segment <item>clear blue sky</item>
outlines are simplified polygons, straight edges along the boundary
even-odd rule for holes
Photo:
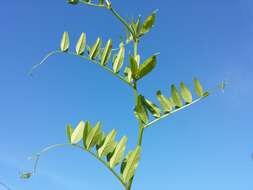
[[[145,132],[143,155],[132,190],[174,189],[178,190],[253,190],[253,163],[251,156],[253,149],[252,105],[253,84],[253,0],[159,0],[153,1],[137,0],[119,1],[113,0],[113,4],[122,15],[131,17],[140,14],[145,17],[155,9],[159,9],[157,21],[153,30],[144,38],[140,45],[140,53],[145,58],[156,52],[161,51],[155,71],[140,82],[140,92],[154,101],[156,90],[160,89],[168,94],[170,83],[178,84],[183,79],[190,87],[193,76],[197,76],[207,88],[211,88],[224,79],[228,80],[229,86],[224,93],[218,93],[196,105],[156,124]],[[25,182],[18,178],[18,172],[23,169],[29,169],[33,166],[26,158],[49,144],[65,142],[65,125],[68,123],[77,124],[79,120],[102,121],[105,132],[117,127],[119,136],[128,135],[130,139],[128,147],[133,148],[136,142],[137,124],[132,112],[133,100],[131,89],[97,66],[74,57],[61,55],[53,57],[43,66],[35,72],[33,77],[28,76],[28,70],[49,51],[58,48],[62,32],[66,30],[70,32],[72,41],[76,40],[82,31],[87,33],[89,43],[93,43],[97,36],[101,36],[105,40],[111,37],[118,43],[118,38],[122,33],[122,27],[108,11],[84,6],[70,6],[63,0],[25,1],[14,0],[1,2],[0,13],[0,59],[0,121],[1,125],[0,140],[0,181],[5,182],[14,190],[60,190],[87,189],[91,190],[102,189],[121,189],[120,185],[102,165],[88,155],[72,148],[58,149],[47,154],[40,162],[38,175]]]

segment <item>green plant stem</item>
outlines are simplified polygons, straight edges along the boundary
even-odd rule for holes
[[[119,18],[117,19],[121,21],[121,22],[128,30],[132,35],[134,39],[136,39],[135,34],[134,32],[128,24],[124,18],[123,20],[123,16],[122,18],[111,6],[109,9],[116,18]]]
[[[137,144],[138,146],[142,146],[142,142],[144,130],[144,127],[142,121],[139,119],[138,118],[139,127],[138,140]],[[135,80],[133,85],[134,93],[135,105],[137,105],[138,98],[138,94],[137,83]],[[140,40],[136,39],[138,40],[134,40],[134,55],[135,57],[138,53],[138,41]],[[126,188],[126,190],[131,190],[131,187],[133,182],[134,176],[133,176]]]
[[[121,16],[120,15],[112,6],[111,4],[109,7],[107,7],[104,5],[98,5],[96,4],[83,1],[79,1],[82,3],[90,6],[96,7],[105,8],[109,9],[116,18],[123,24],[132,35],[135,40],[135,34],[134,32],[123,17]]]
[[[59,50],[55,50],[57,51],[53,51],[49,53],[43,58],[41,62],[33,66],[29,72],[30,75],[32,75],[33,71],[39,67],[40,66],[47,61],[48,58],[54,55],[59,54],[66,54],[76,56],[78,57],[94,63],[97,65],[98,65],[112,74],[128,85],[133,88],[132,84],[127,81],[126,79],[119,75],[113,72],[113,70],[106,66],[101,65],[98,61],[90,59],[88,56],[81,55],[75,54],[77,53],[67,52],[63,52]]]
[[[31,158],[34,158],[35,162],[33,169],[33,174],[35,174],[37,169],[38,162],[41,156],[47,152],[51,150],[56,148],[68,146],[72,146],[80,149],[89,153],[90,154],[99,161],[105,166],[109,169],[109,170],[119,181],[126,189],[126,185],[120,176],[111,168],[110,168],[109,164],[93,152],[92,151],[85,148],[77,144],[64,143],[62,144],[57,144],[51,145],[45,148],[34,156]]]

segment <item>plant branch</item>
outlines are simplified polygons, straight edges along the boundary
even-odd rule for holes
[[[128,30],[132,35],[135,40],[137,38],[134,36],[136,36],[133,30],[132,29],[125,20],[125,19],[122,18],[119,14],[120,13],[118,13],[111,7],[109,9],[113,14],[113,15],[117,17],[115,18],[119,18],[117,19],[121,21],[121,22]]]
[[[137,144],[140,146],[142,146],[142,141],[144,129],[142,121],[139,119],[138,118],[139,127],[138,140]],[[135,80],[133,86],[134,91],[135,107],[137,104],[138,98],[138,94],[137,83]],[[138,40],[134,40],[134,56],[137,56],[138,52],[137,49],[138,51]],[[131,187],[133,182],[134,176],[133,176],[126,188],[126,190],[131,190]]]
[[[155,123],[159,121],[160,121],[160,120],[172,115],[173,114],[186,108],[192,105],[193,104],[194,104],[205,98],[206,97],[201,97],[203,98],[199,98],[188,104],[184,105],[184,106],[174,110],[168,113],[163,115],[160,117],[144,125],[144,128],[148,128],[149,127]]]
[[[45,148],[34,156],[32,157],[35,161],[33,169],[33,174],[35,174],[37,170],[37,167],[40,157],[47,152],[53,149],[61,147],[70,146],[81,149],[82,150],[87,152],[99,161],[105,166],[109,169],[109,170],[119,181],[125,188],[126,186],[126,185],[120,176],[111,168],[110,167],[108,163],[106,162],[101,158],[93,152],[92,151],[85,148],[77,144],[63,143],[65,144],[57,144],[51,145]]]
[[[221,90],[223,93],[225,88],[227,84],[227,82],[225,81],[223,81],[214,88],[208,91],[207,90],[207,95],[204,95],[204,96],[197,99],[188,104],[185,105],[166,114],[165,114],[158,118],[152,121],[145,125],[144,124],[144,128],[148,128],[149,127],[155,123],[161,120],[162,119],[172,115],[173,114],[186,108],[204,99],[210,95],[211,94],[218,90]]]
[[[128,31],[132,34],[132,35],[134,39],[136,35],[135,34],[131,27],[130,27],[125,19],[113,8],[111,4],[108,6],[102,5],[91,3],[84,1],[80,1],[81,3],[91,6],[95,7],[106,8],[111,11],[114,16],[126,27]]]
[[[133,87],[131,83],[130,83],[124,78],[118,74],[114,73],[113,70],[108,67],[101,65],[98,61],[90,59],[88,56],[79,55],[75,53],[69,52],[63,52],[59,50],[55,50],[57,51],[53,51],[49,53],[43,58],[41,62],[33,66],[29,72],[30,75],[32,75],[33,71],[39,67],[40,66],[47,61],[48,58],[54,55],[59,54],[66,54],[76,56],[78,57],[94,63],[97,65],[98,65],[112,74],[131,87]]]

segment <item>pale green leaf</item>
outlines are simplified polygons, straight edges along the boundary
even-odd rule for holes
[[[89,52],[89,55],[90,59],[93,59],[91,60],[95,59],[98,54],[100,50],[101,42],[101,38],[97,38],[96,42],[95,43],[92,47]]]
[[[128,159],[131,155],[133,152],[134,151],[129,151],[123,160],[121,164],[120,171],[121,175],[123,175],[124,170]]]
[[[100,138],[99,139],[96,145],[96,150],[98,151],[99,148],[102,147],[103,143],[104,143],[105,139],[106,136],[104,132],[101,132]]]
[[[155,103],[154,105],[154,103],[147,99],[145,99],[145,105],[150,112],[154,117],[159,118],[161,115],[161,111]]]
[[[140,34],[142,35],[148,32],[149,32],[150,28],[151,29],[155,22],[156,12],[155,10],[151,15],[147,17],[142,26],[140,30]]]
[[[92,128],[87,137],[86,141],[85,145],[86,143],[86,147],[89,151],[90,148],[94,147],[99,140],[101,133],[101,123],[99,122],[94,126],[96,127]]]
[[[139,146],[137,146],[135,150],[130,154],[126,162],[126,165],[124,169],[122,177],[124,182],[127,183],[128,183],[130,179],[134,176],[136,169],[138,165],[139,159],[140,159],[141,147]]]
[[[86,44],[86,34],[83,32],[80,36],[78,41],[76,45],[76,54],[79,55],[83,55]]]
[[[194,83],[195,91],[198,96],[199,97],[203,97],[204,93],[203,88],[200,82],[197,78],[194,78]]]
[[[107,42],[106,46],[105,47],[101,56],[101,65],[105,66],[109,60],[111,55],[112,49],[112,41],[110,38]]]
[[[137,100],[137,104],[134,111],[135,111],[135,113],[136,117],[142,121],[143,123],[147,123],[148,121],[148,114],[146,109],[144,105],[144,97],[140,95],[139,95]]]
[[[106,156],[106,155],[114,150],[115,146],[116,145],[114,140],[117,132],[116,131],[114,128],[106,137],[102,146],[99,148],[98,153],[99,157],[101,157]]]
[[[66,128],[66,131],[69,142],[71,143],[71,137],[74,130],[74,129],[71,124],[68,124]]]
[[[87,121],[86,120],[84,129],[83,134],[83,144],[85,148],[87,148],[86,145],[86,141],[89,134],[92,128],[89,121]]]
[[[156,65],[157,60],[156,59],[156,55],[154,55],[152,56],[146,60],[143,64],[140,65],[138,72],[138,79],[142,78],[143,77],[153,70]]]
[[[138,66],[139,67],[137,62],[135,58],[129,54],[130,64],[130,68],[134,79],[137,79],[138,70]]]
[[[84,121],[80,121],[76,128],[74,130],[71,136],[71,143],[73,144],[77,144],[83,137],[83,133],[85,124]]]
[[[132,82],[132,72],[130,68],[129,67],[125,67],[124,72],[125,77],[128,82]]]
[[[173,109],[173,103],[172,105],[171,100],[164,96],[160,90],[158,92],[157,90],[156,96],[157,94],[157,98],[160,104],[163,109],[164,113],[167,113],[172,111]]]
[[[123,65],[125,55],[125,51],[124,44],[121,43],[120,45],[120,49],[118,53],[116,58],[115,59],[113,63],[113,69],[114,73],[118,73]]]
[[[63,34],[61,42],[61,44],[60,48],[62,52],[67,52],[69,48],[70,43],[69,40],[69,36],[68,32],[65,31]]]
[[[110,168],[113,168],[120,163],[123,158],[125,149],[126,147],[126,145],[128,138],[125,136],[123,137],[122,138],[116,147],[114,152],[113,153],[112,157],[110,159]]]
[[[182,81],[180,84],[181,92],[182,97],[186,103],[191,103],[192,101],[192,95],[190,91],[185,85]]]
[[[183,103],[181,97],[176,88],[175,85],[171,85],[171,94],[174,104],[175,102],[176,107],[182,107],[183,105]]]

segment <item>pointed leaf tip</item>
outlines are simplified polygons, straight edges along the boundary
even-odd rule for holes
[[[83,133],[85,124],[84,121],[80,121],[76,128],[74,130],[71,136],[71,143],[73,144],[77,144],[83,137]]]
[[[181,92],[181,94],[183,98],[186,103],[191,103],[192,101],[192,95],[190,91],[185,85],[182,81],[180,84]]]
[[[84,51],[86,44],[86,34],[83,32],[80,36],[78,41],[76,45],[76,53],[77,55],[81,55],[85,52]]]
[[[125,48],[123,43],[120,44],[120,49],[117,55],[117,56],[113,62],[113,69],[114,73],[118,73],[123,65],[125,54]]]
[[[69,40],[69,36],[68,32],[65,31],[63,34],[61,42],[61,44],[60,48],[62,52],[67,52],[69,48],[70,43]]]
[[[154,55],[152,56],[146,60],[143,64],[140,65],[138,72],[138,79],[139,79],[145,76],[152,71],[155,67],[157,62],[156,55]]]
[[[181,97],[178,91],[177,90],[175,85],[171,85],[171,94],[173,101],[177,107],[182,107],[183,105],[183,101],[182,103]]]
[[[200,82],[197,78],[194,78],[194,83],[195,91],[198,96],[199,97],[203,97],[204,93],[203,87],[202,86]]]

